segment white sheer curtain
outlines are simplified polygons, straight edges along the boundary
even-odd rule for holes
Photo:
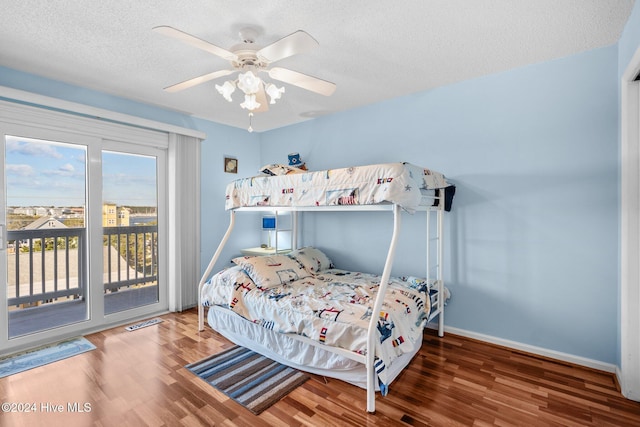
[[[169,310],[178,311],[195,306],[198,300],[197,295],[198,283],[200,279],[200,146],[201,139],[195,137],[169,133],[168,162],[168,218],[168,224],[169,246],[168,250],[169,264]]]

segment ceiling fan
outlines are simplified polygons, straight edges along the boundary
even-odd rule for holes
[[[257,30],[250,28],[241,29],[240,34],[242,42],[227,50],[194,36],[169,26],[156,26],[153,31],[171,37],[220,57],[229,61],[233,69],[219,70],[196,77],[164,88],[167,92],[175,92],[189,88],[199,84],[239,72],[237,79],[227,81],[222,85],[215,85],[218,91],[227,101],[232,102],[231,94],[238,88],[244,93],[245,97],[241,107],[248,110],[250,115],[254,112],[268,111],[268,104],[266,95],[270,95],[270,103],[274,104],[285,91],[284,87],[278,88],[273,84],[262,80],[258,74],[266,74],[272,79],[299,87],[329,97],[335,90],[337,85],[325,80],[285,68],[277,67],[268,68],[272,63],[294,55],[306,52],[318,46],[318,42],[306,32],[299,30],[265,47],[260,47],[255,44]]]

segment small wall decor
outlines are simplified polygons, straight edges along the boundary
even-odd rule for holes
[[[238,160],[234,158],[226,157],[224,159],[224,171],[227,173],[237,173],[238,164]]]

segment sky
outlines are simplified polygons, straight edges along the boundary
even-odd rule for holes
[[[61,207],[86,205],[86,146],[67,144],[10,136],[6,136],[6,153],[5,162],[6,184],[6,206],[52,206]],[[103,151],[102,165],[103,171],[103,201],[123,206],[155,206],[157,198],[156,185],[156,161],[154,157],[142,156]]]

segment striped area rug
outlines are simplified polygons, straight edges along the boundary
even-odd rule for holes
[[[302,372],[281,364],[243,347],[236,346],[223,352],[206,358],[200,361],[187,365],[186,368],[257,415],[279,400],[307,380],[309,376]]]

